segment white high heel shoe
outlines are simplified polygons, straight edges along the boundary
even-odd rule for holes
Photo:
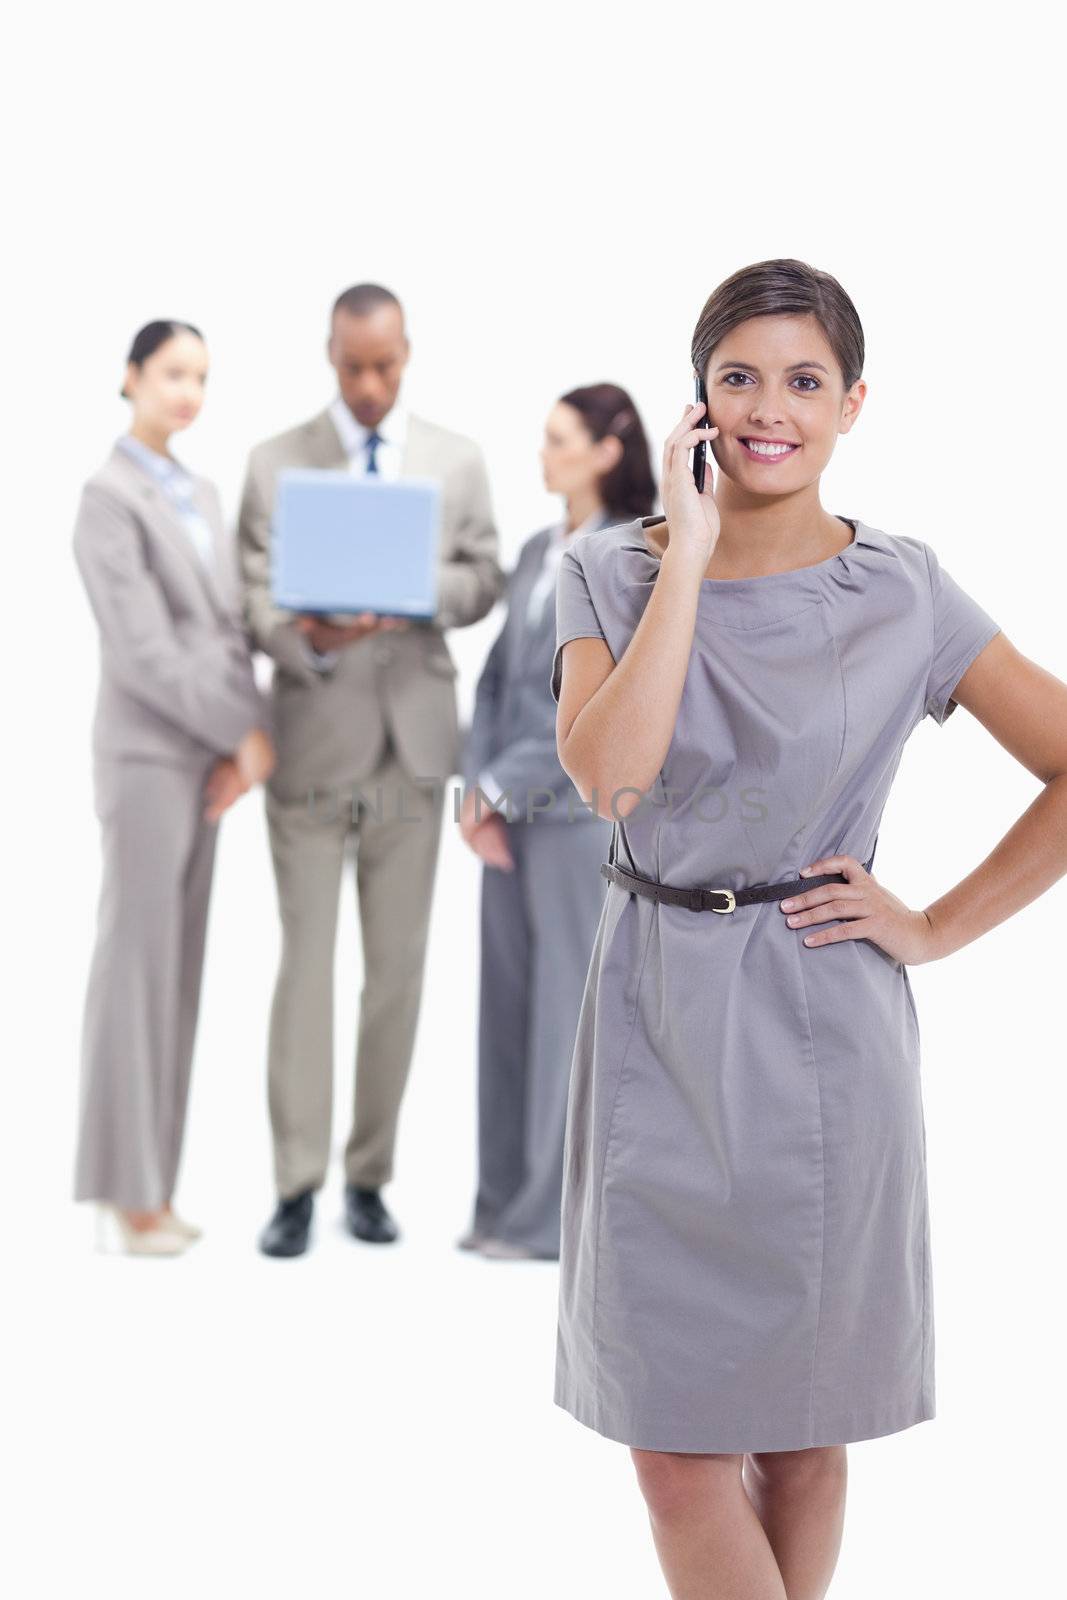
[[[145,1256],[174,1256],[184,1252],[190,1241],[177,1232],[163,1226],[141,1229],[135,1228],[120,1208],[113,1205],[100,1205],[97,1211],[97,1248],[106,1254],[115,1245],[107,1239],[108,1223],[111,1224],[112,1240],[117,1239],[118,1249],[127,1254]]]
[[[200,1239],[203,1235],[203,1230],[198,1226],[187,1221],[172,1210],[164,1216],[162,1225],[177,1234],[191,1243]]]

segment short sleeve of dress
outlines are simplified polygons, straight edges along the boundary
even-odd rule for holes
[[[556,597],[556,645],[551,676],[551,694],[558,705],[562,678],[562,648],[568,641],[581,637],[594,637],[607,640],[588,587],[587,579],[580,560],[571,547],[564,551],[557,578]]]
[[[925,715],[931,715],[940,726],[958,706],[951,693],[967,669],[984,647],[1002,629],[986,610],[962,588],[940,564],[935,553],[927,545],[926,549],[932,592],[932,635],[931,660],[926,689]]]

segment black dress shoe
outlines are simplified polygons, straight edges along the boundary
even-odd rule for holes
[[[368,1242],[381,1243],[397,1240],[399,1229],[383,1203],[378,1189],[346,1185],[345,1192],[345,1210],[348,1229],[356,1237]]]
[[[313,1211],[314,1190],[306,1190],[292,1197],[279,1200],[273,1216],[261,1233],[258,1241],[260,1250],[266,1255],[276,1257],[290,1257],[300,1255],[307,1250]]]

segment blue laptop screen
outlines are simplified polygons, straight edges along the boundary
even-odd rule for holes
[[[271,546],[272,594],[275,604],[287,610],[315,612],[373,612],[430,619],[437,609],[437,573],[440,512],[440,484],[428,479],[381,480],[355,477],[345,471],[290,468],[279,472]]]

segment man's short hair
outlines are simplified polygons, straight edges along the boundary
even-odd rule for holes
[[[343,311],[353,316],[365,316],[384,305],[394,305],[402,312],[401,304],[396,295],[383,286],[375,283],[362,283],[348,288],[337,297],[333,307],[333,313]]]

